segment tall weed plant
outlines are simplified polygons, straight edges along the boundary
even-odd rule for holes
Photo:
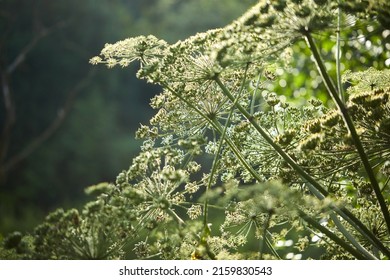
[[[153,36],[141,36],[105,45],[100,55],[89,60],[93,64],[126,67],[134,62],[140,66],[136,77],[160,86],[163,92],[151,99],[150,105],[157,111],[148,125],[140,125],[135,137],[144,139],[140,154],[134,158],[130,167],[119,174],[114,183],[102,183],[85,189],[94,198],[80,210],[55,210],[30,234],[13,233],[4,239],[0,254],[2,258],[51,259],[381,259],[390,259],[390,217],[389,212],[390,190],[390,70],[370,68],[357,72],[342,68],[346,59],[344,55],[348,41],[360,40],[352,31],[368,25],[382,32],[384,41],[390,35],[389,7],[388,1],[262,0],[240,18],[224,28],[207,31],[171,45]],[[327,99],[320,101],[316,96],[305,102],[296,102],[288,90],[291,85],[281,81],[279,72],[287,73],[298,54],[311,57],[301,69],[311,79],[311,75],[304,70],[313,64],[318,71],[318,89],[307,88],[308,92],[326,93]],[[334,58],[318,45],[323,40],[333,40]],[[307,47],[299,54],[294,46],[304,41]],[[360,54],[355,50],[349,60],[358,60]],[[380,49],[380,53],[388,54],[390,50]]]

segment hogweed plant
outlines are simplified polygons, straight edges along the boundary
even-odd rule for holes
[[[72,259],[296,259],[305,258],[340,259],[390,259],[390,253],[390,100],[390,71],[371,68],[359,72],[341,71],[347,31],[368,21],[388,35],[390,6],[386,1],[262,0],[240,18],[224,28],[207,31],[171,45],[153,36],[141,36],[106,45],[99,56],[90,59],[91,64],[126,67],[134,62],[139,64],[138,78],[160,86],[163,91],[150,102],[156,113],[148,125],[141,125],[135,136],[144,140],[140,153],[133,161],[129,169],[121,172],[114,183],[103,183],[86,189],[95,198],[80,210],[56,210],[30,235],[12,234],[5,239],[1,254],[3,258]],[[294,61],[294,45],[305,40],[312,62],[317,69],[324,86],[315,90],[325,92],[333,102],[322,102],[314,97],[303,105],[284,93],[286,89],[271,91],[266,89],[278,83],[277,69],[288,69]],[[328,56],[316,43],[325,37],[334,38],[335,61],[323,59]],[[333,63],[336,74],[327,65]]]

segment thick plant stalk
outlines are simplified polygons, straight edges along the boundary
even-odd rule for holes
[[[304,34],[308,45],[312,53],[319,72],[322,78],[329,93],[336,105],[342,116],[356,148],[366,171],[368,177],[377,199],[383,215],[387,228],[388,233],[390,234],[390,214],[384,198],[381,192],[379,185],[361,141],[358,135],[355,127],[351,117],[345,105],[340,98],[332,81],[328,73],[312,36],[310,32],[306,31]]]
[[[345,228],[340,221],[335,213],[331,213],[330,216],[332,220],[340,231],[347,239],[349,241],[357,248],[358,248],[359,252],[360,252],[368,259],[375,259],[377,258],[368,251],[359,243],[356,240]]]
[[[361,260],[364,259],[368,259],[366,258],[368,257],[358,250],[357,250],[351,246],[342,239],[336,235],[328,229],[317,222],[316,220],[309,216],[301,210],[298,210],[300,217],[306,221],[309,224],[318,230],[324,233],[332,240],[337,244],[341,246],[344,249],[351,254],[356,258]]]
[[[341,10],[342,9],[338,8],[337,31],[336,32],[337,36],[336,41],[336,68],[337,82],[337,86],[340,97],[343,103],[345,103],[345,97],[343,93],[341,78],[341,45],[340,47],[341,40],[340,36],[341,30]]]

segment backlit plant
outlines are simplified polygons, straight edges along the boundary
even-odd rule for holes
[[[100,55],[91,59],[90,63],[125,67],[134,62],[139,64],[138,78],[160,86],[163,91],[149,103],[157,112],[148,125],[141,125],[135,136],[144,140],[140,153],[133,161],[129,169],[121,172],[114,183],[104,183],[88,188],[86,192],[96,197],[81,210],[55,211],[30,235],[22,236],[15,233],[6,239],[1,254],[4,258],[97,259],[139,258],[144,259],[287,259],[312,258],[339,259],[390,259],[390,223],[389,207],[390,195],[390,71],[371,68],[359,72],[347,71],[341,76],[342,48],[342,33],[350,35],[349,28],[369,22],[389,36],[389,5],[386,1],[263,0],[227,27],[202,33],[171,45],[152,36],[141,36],[106,45]],[[323,83],[316,91],[326,92],[332,102],[322,102],[314,97],[303,105],[276,86],[279,82],[278,69],[288,69],[294,62],[294,46],[304,39]],[[335,33],[336,61],[325,61],[315,38]],[[334,62],[335,78],[326,66]]]

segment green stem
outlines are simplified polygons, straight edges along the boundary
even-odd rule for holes
[[[342,224],[338,218],[336,214],[332,213],[331,212],[330,216],[332,220],[336,226],[346,239],[356,248],[368,259],[375,259],[377,258],[373,255],[362,246],[345,228]]]
[[[365,237],[366,237],[371,244],[378,249],[385,255],[389,258],[390,258],[390,251],[366,226],[347,209],[345,208],[341,208],[333,207],[332,210],[333,210],[348,222],[356,229]]]
[[[269,237],[264,237],[266,238],[265,243],[266,241],[266,244],[271,251],[273,255],[277,257],[277,259],[281,260],[282,259],[280,255],[278,253],[273,246],[273,245],[269,239],[267,238]]]
[[[340,36],[341,30],[341,10],[342,9],[338,8],[338,13],[337,28],[336,32],[337,36],[336,41],[336,66],[337,82],[337,86],[340,97],[343,103],[345,103],[345,97],[343,93],[341,78],[341,45],[340,47],[341,40]],[[337,2],[340,4],[340,1]]]
[[[264,224],[263,229],[263,235],[262,240],[260,246],[260,254],[259,258],[262,259],[265,251],[265,246],[267,238],[267,233],[270,223],[272,215],[272,214],[271,210],[267,215],[267,218]]]
[[[172,209],[168,208],[167,211],[170,216],[180,225],[186,224],[185,223]]]
[[[381,192],[378,182],[371,166],[368,158],[363,146],[357,133],[356,129],[352,120],[346,107],[340,98],[330,77],[323,62],[322,58],[319,52],[312,36],[309,31],[305,31],[304,34],[308,45],[311,50],[319,72],[324,82],[329,93],[336,105],[341,114],[348,129],[350,133],[367,174],[368,177],[376,196],[386,223],[388,232],[390,235],[390,214],[384,198]]]
[[[237,158],[245,168],[245,169],[249,171],[252,176],[258,181],[260,182],[261,181],[261,177],[246,160],[235,144],[228,138],[224,139],[229,146],[229,147],[235,155]],[[214,122],[213,125],[216,129],[217,127],[217,131],[221,133],[223,128],[222,127],[219,122]]]
[[[306,221],[307,223],[323,233],[340,246],[356,258],[360,260],[366,259],[367,257],[362,253],[348,244],[347,242],[336,235],[328,229],[320,224],[316,220],[309,216],[301,210],[298,210],[300,217]]]
[[[381,192],[384,192],[388,185],[389,187],[390,183],[389,185],[390,180],[390,176],[389,176],[383,186],[381,190]]]
[[[261,76],[261,74],[259,74],[258,77],[256,84],[256,86],[253,93],[250,109],[250,113],[252,114],[254,113],[255,105],[256,98],[257,92],[259,88]]]

